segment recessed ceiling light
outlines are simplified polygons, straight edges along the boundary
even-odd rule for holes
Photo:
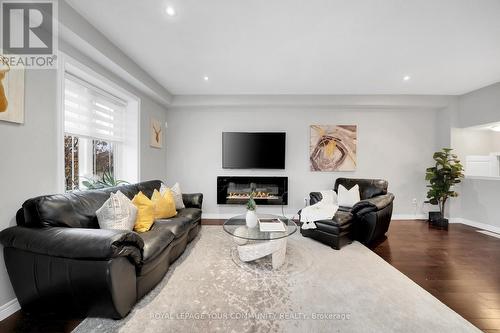
[[[405,81],[408,81],[412,78],[408,75],[407,75],[403,77],[404,82]]]
[[[203,77],[204,81],[208,81],[209,80],[208,76],[205,76]]]
[[[165,12],[166,10],[167,15],[171,16],[175,16],[176,12],[174,8],[171,6],[167,6]]]
[[[491,129],[491,130],[496,132],[500,132],[500,125],[495,125],[489,128]]]

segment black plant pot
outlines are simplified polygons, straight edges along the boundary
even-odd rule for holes
[[[430,224],[434,227],[442,229],[448,229],[449,221],[448,219],[444,218],[440,218],[430,221]]]
[[[442,218],[441,212],[437,211],[430,211],[428,221],[432,223],[434,221]]]

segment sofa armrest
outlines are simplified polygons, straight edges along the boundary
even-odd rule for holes
[[[352,209],[352,213],[359,216],[372,212],[381,210],[388,206],[392,204],[394,200],[394,195],[391,193],[387,193],[387,194],[376,196],[369,199],[362,200],[355,204]]]
[[[11,247],[22,250],[51,256],[75,259],[93,259],[104,260],[116,257],[129,257],[136,265],[141,262],[144,243],[140,236],[135,232],[124,230],[94,229],[78,228],[53,227],[43,228],[32,228],[16,226],[5,229],[0,234],[0,242],[6,247]]]
[[[322,196],[320,192],[310,192],[309,197],[310,195],[310,199],[309,204],[312,205],[322,200]]]
[[[184,204],[186,208],[195,208],[202,209],[203,195],[202,193],[198,193],[184,194],[183,192],[182,196]]]

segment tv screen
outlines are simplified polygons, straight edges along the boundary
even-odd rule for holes
[[[222,162],[223,168],[230,169],[285,169],[285,156],[286,134],[277,132],[271,133],[267,133],[227,132],[223,132],[222,139]]]

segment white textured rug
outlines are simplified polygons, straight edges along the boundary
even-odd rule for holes
[[[273,271],[267,258],[253,264],[242,264],[236,259],[232,239],[218,226],[204,226],[198,238],[190,244],[183,255],[174,263],[161,283],[140,301],[126,318],[119,321],[95,318],[87,318],[76,328],[77,332],[274,332],[480,332],[475,327],[365,247],[356,242],[336,251],[320,243],[301,236],[298,232],[289,238],[285,265],[278,271]]]

